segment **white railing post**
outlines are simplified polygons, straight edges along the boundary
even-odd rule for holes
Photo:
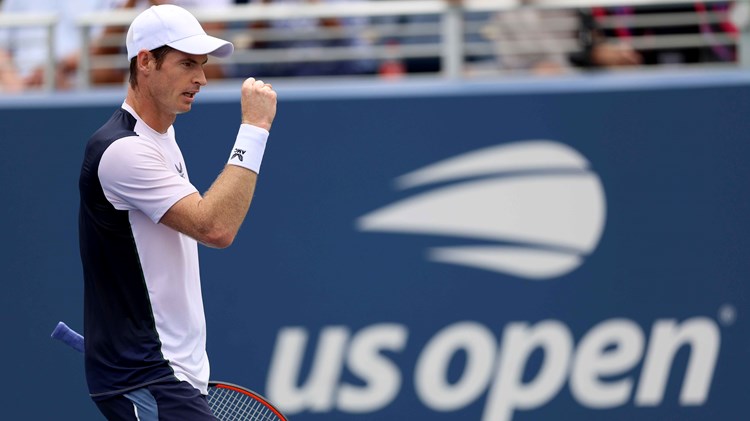
[[[739,31],[736,48],[737,52],[737,61],[741,68],[746,69],[750,69],[750,0],[738,0],[735,4],[736,10],[735,14],[737,19],[734,23]]]
[[[91,65],[91,42],[90,38],[91,28],[90,24],[82,24],[80,27],[80,56],[78,65],[77,82],[77,89],[89,89],[91,85],[90,75]]]
[[[45,25],[46,33],[47,55],[44,68],[43,83],[43,90],[50,92],[55,89],[56,81],[56,62],[55,39],[55,32],[56,22],[50,22]]]
[[[447,7],[442,16],[442,41],[441,70],[444,77],[450,79],[457,79],[461,77],[462,73],[464,57],[463,42],[463,9],[458,1],[448,1]]]
[[[750,69],[750,28],[746,26],[741,29],[740,36],[738,40],[739,64],[744,69]]]

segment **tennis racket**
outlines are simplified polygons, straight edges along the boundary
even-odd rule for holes
[[[213,414],[221,421],[288,421],[283,414],[262,396],[246,388],[229,383],[217,381],[209,381],[207,400]],[[84,353],[84,337],[73,330],[63,322],[59,322],[51,334],[52,338],[59,340],[80,352]]]

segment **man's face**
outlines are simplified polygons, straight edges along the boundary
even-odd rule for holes
[[[153,99],[158,102],[161,110],[168,113],[175,114],[185,113],[190,110],[197,94],[201,87],[207,84],[203,68],[207,60],[207,55],[193,55],[174,50],[167,53],[159,69],[153,72],[148,84]]]

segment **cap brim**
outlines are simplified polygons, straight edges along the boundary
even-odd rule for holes
[[[232,43],[206,34],[199,34],[166,44],[177,50],[190,54],[199,55],[206,54],[222,58],[227,57],[233,53],[234,48]]]

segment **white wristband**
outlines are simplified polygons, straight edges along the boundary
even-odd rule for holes
[[[260,168],[269,132],[262,128],[248,124],[241,124],[234,147],[228,160],[228,164],[244,167],[258,174]]]

